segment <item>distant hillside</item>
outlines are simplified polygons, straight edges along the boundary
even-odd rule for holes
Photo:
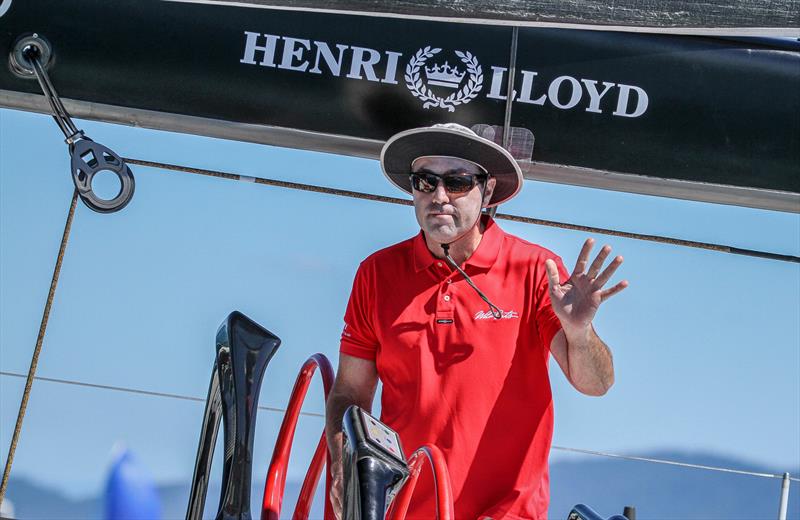
[[[641,462],[599,457],[591,457],[551,465],[551,494],[550,519],[565,519],[572,505],[583,502],[605,517],[622,513],[624,505],[636,506],[637,520],[703,520],[707,519],[732,520],[775,520],[778,514],[781,480]],[[788,469],[763,468],[737,459],[700,453],[672,452],[660,452],[645,455],[650,458],[686,462],[703,465],[778,474]],[[793,482],[790,488],[789,519],[800,519],[800,486]],[[800,473],[800,468],[789,469],[795,477]]]
[[[103,506],[102,497],[94,497],[81,500],[72,500],[57,491],[36,484],[24,479],[11,477],[7,496],[13,503],[16,520],[103,520]],[[162,503],[163,520],[184,519],[189,496],[189,483],[162,485],[158,487]],[[288,481],[284,495],[284,511],[281,517],[290,518],[302,483]],[[208,491],[204,517],[213,519],[219,499],[220,491],[219,483],[212,482]],[[254,490],[251,502],[255,518],[259,518],[263,489]],[[312,508],[312,518],[322,518],[321,502],[318,498]]]
[[[79,520],[101,518],[102,512],[96,499],[74,500],[67,498],[58,492],[41,486],[26,479],[16,478],[12,476],[9,481],[6,497],[13,502],[16,518],[23,519]]]
[[[550,519],[565,519],[571,507],[577,503],[585,503],[606,517],[621,513],[625,505],[637,506],[637,520],[703,520],[707,519],[732,520],[773,520],[777,518],[780,489],[780,480],[597,457],[588,457],[570,461],[557,462],[551,466],[551,496]],[[17,518],[21,520],[93,520],[102,518],[102,499],[70,500],[59,493],[26,480],[12,478],[7,496],[14,502]],[[740,460],[699,453],[661,452],[648,455],[653,458],[682,461],[713,466],[777,473],[786,469],[756,467]],[[184,518],[188,494],[188,484],[160,485],[165,520]],[[791,486],[789,519],[800,520],[800,487],[795,483]],[[283,512],[289,519],[299,488],[299,483],[288,483]],[[219,486],[209,489],[206,512],[208,517],[219,499]],[[261,490],[253,498],[254,507],[260,504]],[[321,517],[318,503],[313,518]],[[800,468],[795,468],[792,475],[800,475]]]

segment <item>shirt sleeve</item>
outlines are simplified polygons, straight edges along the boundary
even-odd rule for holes
[[[351,356],[374,361],[376,357],[379,343],[376,336],[373,321],[374,311],[374,291],[369,266],[362,262],[355,276],[351,293],[344,318],[344,326],[341,337],[340,346],[340,352]]]
[[[559,272],[559,280],[563,284],[570,276],[563,263],[560,257],[551,253],[540,257],[536,265],[536,270],[534,278],[536,286],[534,308],[536,324],[540,340],[545,351],[549,351],[553,337],[562,329],[560,321],[553,311],[549,291],[549,284],[545,265],[545,261],[549,258],[555,261]]]

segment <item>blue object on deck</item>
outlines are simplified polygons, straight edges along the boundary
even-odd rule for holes
[[[161,520],[161,503],[153,479],[131,451],[124,449],[119,452],[112,465],[105,489],[105,520]]]

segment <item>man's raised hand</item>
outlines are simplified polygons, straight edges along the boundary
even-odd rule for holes
[[[623,261],[623,256],[617,256],[600,274],[600,270],[611,251],[611,247],[607,245],[602,248],[597,256],[587,269],[590,253],[594,245],[594,239],[590,238],[585,241],[570,278],[563,283],[560,283],[558,270],[555,262],[549,258],[545,263],[548,279],[552,307],[561,322],[563,328],[575,330],[588,329],[601,303],[628,286],[628,282],[624,280],[607,289],[602,289]]]

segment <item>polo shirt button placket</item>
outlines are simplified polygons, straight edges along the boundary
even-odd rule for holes
[[[452,291],[454,287],[452,284],[452,274],[448,272],[448,276],[440,286],[442,295],[443,307],[451,311],[452,311],[454,302],[453,301]]]
[[[445,268],[447,274],[443,284],[441,286],[442,298],[444,303],[444,307],[451,310],[453,309],[452,297],[451,295],[453,287],[452,282],[452,278],[454,274],[449,268]]]
[[[437,262],[436,266],[444,272],[440,283],[438,292],[440,299],[437,300],[435,322],[440,325],[449,325],[453,323],[453,306],[452,295],[448,293],[451,288],[452,276],[447,267],[441,262]]]

